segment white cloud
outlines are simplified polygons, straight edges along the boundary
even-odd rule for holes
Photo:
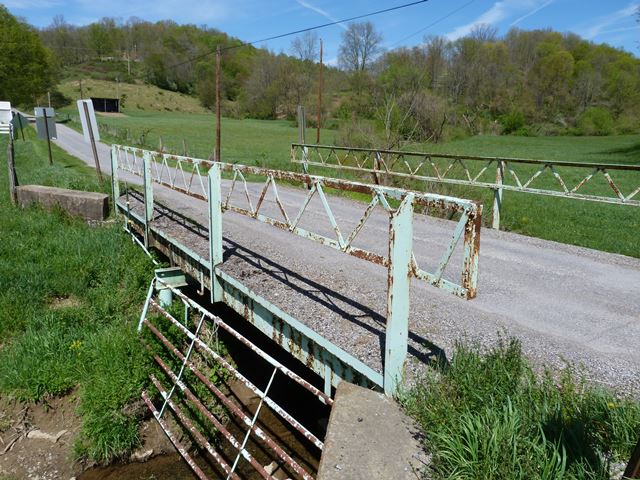
[[[295,0],[299,5],[316,13],[328,19],[333,22],[337,22],[338,19],[326,11],[313,5],[305,0]],[[343,23],[337,24],[341,27],[346,30],[347,26]]]
[[[582,31],[582,35],[588,39],[592,39],[603,33],[607,33],[609,27],[622,20],[627,19],[632,17],[638,8],[639,4],[635,2],[632,2],[626,7],[616,11],[608,15],[599,18],[597,23],[594,24]]]
[[[337,67],[338,65],[338,57],[331,57],[324,61],[323,63],[328,66]]]
[[[554,0],[548,0],[540,7],[540,0],[501,0],[494,3],[492,7],[483,13],[473,21],[457,27],[445,36],[450,40],[455,40],[468,34],[477,26],[482,24],[495,25],[510,17],[514,16],[525,9],[529,9],[534,6],[534,11],[530,11],[527,15],[533,15],[535,11],[539,10],[548,4]]]
[[[600,34],[607,34],[625,32],[632,31],[640,29],[640,25],[635,25],[637,26],[633,26],[616,28],[608,30],[603,30],[598,33]]]
[[[556,0],[549,0],[542,4],[543,5],[538,6],[529,12],[522,16],[518,18],[510,24],[510,26],[514,26],[526,19],[534,15],[538,12],[544,8],[548,6]]]

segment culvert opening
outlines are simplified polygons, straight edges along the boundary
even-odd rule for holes
[[[115,465],[85,472],[79,479],[106,478],[176,478],[180,479],[203,478],[314,478],[317,472],[323,442],[331,407],[316,394],[323,389],[324,381],[268,337],[223,303],[212,305],[207,301],[209,294],[199,295],[195,285],[187,285],[179,291],[223,322],[227,329],[215,324],[208,317],[198,331],[200,317],[194,314],[178,320],[177,312],[165,312],[171,315],[214,351],[219,351],[240,375],[229,375],[212,383],[243,413],[238,415],[205,388],[194,385],[194,376],[188,365],[200,366],[205,380],[212,380],[211,371],[202,362],[207,352],[187,337],[179,340],[175,333],[180,327],[173,324],[159,308],[159,300],[153,298],[149,310],[147,330],[157,329],[167,343],[162,346],[173,355],[173,359],[162,356],[165,366],[164,377],[156,371],[153,380],[147,391],[147,402],[157,417],[162,410],[163,427],[187,453],[195,468],[189,466],[180,455],[169,455],[155,458],[143,464]],[[215,427],[206,417],[206,412],[196,409],[193,399],[214,412],[220,406],[224,414],[217,415],[227,433],[212,434]],[[191,342],[194,355],[185,362]],[[186,365],[185,372],[177,383],[181,365]],[[248,436],[249,423],[255,420],[255,425]],[[157,357],[158,351],[152,348],[150,354]],[[268,395],[263,399],[261,393],[266,391]],[[265,443],[263,436],[269,437],[270,441]],[[160,312],[160,318],[150,318]],[[178,356],[170,350],[174,346]],[[167,396],[173,405],[167,404]],[[203,435],[207,445],[201,442]],[[148,343],[148,334],[143,336]]]

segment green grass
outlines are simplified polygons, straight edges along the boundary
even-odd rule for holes
[[[78,389],[82,427],[79,441],[80,453],[100,461],[107,461],[137,445],[139,413],[126,413],[125,407],[133,400],[139,398],[147,374],[147,360],[135,334],[135,325],[152,271],[151,261],[123,234],[121,225],[90,226],[59,211],[50,213],[34,208],[22,210],[9,204],[6,169],[0,169],[0,225],[0,316],[0,393],[28,401],[37,401]],[[87,190],[101,190],[93,172],[82,163],[54,147],[54,166],[48,166],[45,143],[35,140],[33,131],[27,128],[28,142],[16,141],[16,164],[20,184],[32,183]],[[6,140],[1,138],[0,149],[6,152]]]
[[[432,467],[424,473],[425,478],[448,479],[609,479],[610,464],[627,462],[636,443],[640,424],[640,404],[634,401],[617,398],[607,391],[586,386],[569,367],[556,378],[550,372],[537,379],[524,357],[518,341],[512,340],[486,352],[464,345],[457,345],[451,364],[430,372],[409,391],[400,395],[401,401],[409,414],[416,418],[422,430],[426,449],[433,454]]]
[[[597,249],[636,257],[640,257],[640,250],[635,233],[640,226],[640,208],[630,206],[606,204],[504,191],[501,228],[535,237]],[[474,137],[442,145],[423,147],[432,151],[476,155],[500,156],[596,163],[640,164],[640,136],[636,135],[597,137]],[[493,192],[486,190],[463,188],[449,188],[447,192],[481,200],[485,206],[485,223],[489,222],[492,215]],[[626,195],[640,186],[640,173],[612,171],[608,172]],[[600,173],[581,189],[582,193],[612,197],[613,192]],[[566,181],[569,188],[578,184],[592,170],[558,167],[558,171]],[[557,189],[559,185],[548,170],[533,183],[531,187]],[[536,171],[534,167],[521,168],[516,170],[522,182]]]
[[[640,225],[640,209],[635,207],[613,205],[504,191],[501,228],[530,236],[636,257],[640,257],[636,233]],[[437,152],[589,162],[637,164],[640,160],[640,135],[601,137],[542,137],[480,136],[439,144],[412,145],[408,149]],[[186,141],[189,155],[207,159],[212,152],[215,139],[215,123],[213,115],[148,112],[133,112],[125,117],[100,118],[100,124],[129,129],[136,140],[147,129],[146,148],[159,149],[160,136],[169,152],[183,153],[182,139]],[[224,118],[222,128],[222,160],[289,170],[299,170],[289,162],[291,142],[297,142],[297,127],[288,121],[237,120]],[[484,224],[489,226],[492,216],[493,192],[483,189],[437,184],[426,185],[415,182],[393,182],[397,185],[478,200],[484,204]],[[610,172],[626,194],[640,186],[640,174]],[[588,183],[581,191],[599,195],[612,193],[603,176]],[[569,184],[577,184],[589,171],[558,168]],[[531,186],[544,188],[557,188],[556,182],[548,172]],[[329,169],[312,169],[312,173],[343,177],[348,175]],[[336,131],[323,130],[322,143],[331,144],[334,140]],[[121,143],[133,143],[132,139],[107,135],[104,140]],[[534,172],[530,167],[518,170],[521,179]],[[315,131],[308,128],[307,139],[315,138]],[[482,166],[476,163],[470,170],[477,172]],[[371,181],[368,177],[359,176],[366,181]]]
[[[170,152],[183,153],[183,138],[186,142],[189,155],[199,158],[209,158],[215,146],[215,117],[211,114],[192,114],[169,112],[132,112],[123,117],[98,117],[99,124],[118,127],[122,129],[130,129],[133,140],[138,140],[141,133],[147,131],[145,146],[155,150],[159,149],[161,136],[165,147]],[[246,119],[242,120],[223,118],[222,125],[222,144],[221,155],[224,161],[286,169],[291,167],[289,160],[291,143],[297,142],[298,137],[297,128],[293,122],[285,120],[260,120]],[[323,132],[323,141],[332,142],[336,131],[327,130]],[[107,135],[105,141],[123,143],[126,139]],[[315,130],[307,128],[307,138],[315,138]],[[79,125],[73,122],[70,126],[79,129]]]

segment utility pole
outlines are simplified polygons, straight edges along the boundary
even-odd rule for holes
[[[48,107],[51,108],[51,102],[50,91],[47,92],[48,100]]]
[[[221,97],[220,93],[221,85],[221,54],[220,45],[218,45],[216,55],[216,136],[215,155],[214,160],[220,163],[221,159],[220,153],[221,147]]]
[[[316,144],[320,144],[321,119],[322,101],[323,79],[323,42],[320,38],[320,54],[319,77],[318,98],[317,121],[317,131]]]

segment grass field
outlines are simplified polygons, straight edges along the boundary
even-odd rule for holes
[[[9,203],[7,172],[6,166],[0,172],[0,283],[3,287],[0,292],[0,395],[30,401],[37,401],[78,389],[82,429],[77,442],[77,454],[105,462],[137,444],[140,413],[123,408],[139,396],[146,379],[147,358],[135,334],[135,326],[153,269],[150,260],[124,234],[120,223],[94,227],[60,212],[49,213],[33,207],[23,211]],[[16,141],[16,163],[19,181],[23,184],[33,183],[93,191],[102,190],[92,170],[54,146],[54,166],[48,166],[45,142],[35,140],[33,129],[26,129],[28,142]],[[3,159],[7,143],[4,135],[0,142]]]
[[[501,228],[527,235],[636,257],[640,257],[640,247],[637,241],[637,232],[640,225],[640,208],[605,204],[511,192],[504,192]],[[433,152],[590,162],[640,164],[640,135],[601,137],[533,137],[489,136],[473,137],[441,144],[413,145],[410,149]],[[158,150],[161,136],[166,150],[183,154],[183,138],[190,156],[208,159],[213,149],[215,134],[214,116],[210,114],[191,114],[151,112],[133,112],[123,117],[100,117],[100,123],[129,130],[132,138],[106,135],[105,141],[132,144],[146,131],[145,146]],[[291,143],[297,141],[297,129],[293,122],[223,119],[222,134],[222,157],[224,161],[286,169],[296,168],[289,161]],[[490,223],[493,194],[490,190],[466,187],[418,184],[414,182],[403,185],[413,188],[479,200],[485,205],[484,216],[486,226]],[[640,185],[640,174],[611,174],[627,194]],[[601,175],[587,184],[584,193],[607,194],[612,192]],[[570,170],[560,168],[559,172],[575,185],[590,172],[586,170]],[[557,188],[557,182],[547,173],[532,186]],[[336,131],[324,129],[321,143],[332,144],[336,135]],[[312,173],[340,176],[335,170],[317,170]],[[315,139],[315,130],[308,129],[306,138]],[[525,168],[518,174],[531,173],[535,170]]]
[[[487,352],[468,346],[458,345],[450,364],[433,370],[411,390],[401,395],[401,401],[409,414],[416,418],[421,427],[427,451],[433,452],[433,463],[423,478],[434,479],[512,479],[517,480],[542,479],[547,480],[576,479],[607,480],[620,477],[611,474],[624,468],[637,441],[640,424],[640,404],[634,401],[617,398],[609,392],[586,386],[571,368],[536,378],[522,353],[518,341],[510,340]]]

